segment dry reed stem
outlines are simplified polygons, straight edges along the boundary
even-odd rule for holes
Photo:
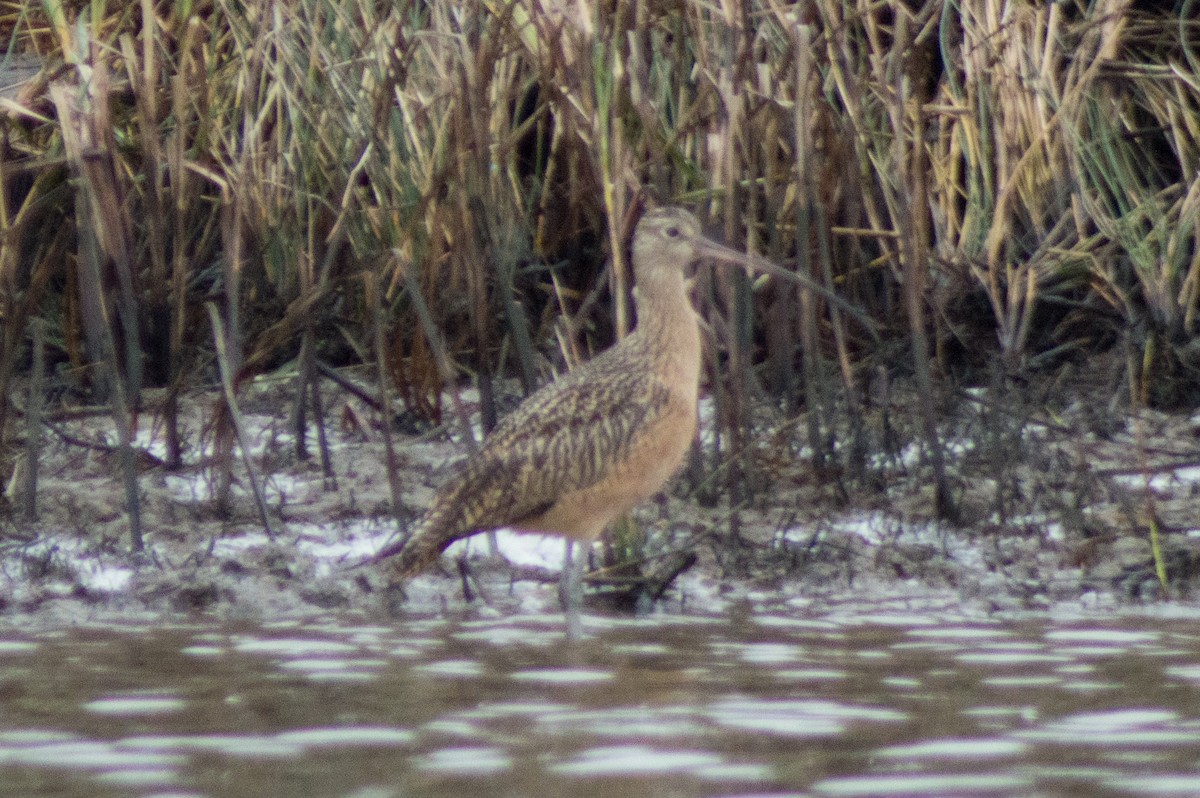
[[[250,442],[237,399],[234,379],[235,365],[228,343],[230,337],[216,304],[211,302],[206,304],[215,346],[224,400],[229,419],[233,427],[264,532],[270,540],[275,541],[276,537],[257,468],[251,455]]]

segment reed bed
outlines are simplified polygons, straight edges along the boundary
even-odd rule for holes
[[[938,424],[955,387],[1047,375],[1117,351],[1125,368],[1093,401],[1138,406],[1194,406],[1200,382],[1200,23],[1195,0],[1170,10],[1129,0],[810,0],[556,2],[552,0],[317,0],[0,3],[0,26],[10,61],[37,57],[41,71],[0,100],[4,131],[0,152],[0,432],[11,445],[37,318],[55,383],[75,400],[108,402],[125,433],[141,408],[164,416],[170,444],[166,467],[183,462],[175,418],[180,394],[227,372],[232,394],[251,377],[295,363],[298,430],[321,415],[310,388],[325,367],[370,363],[409,413],[440,422],[446,389],[469,379],[478,387],[486,426],[499,414],[498,377],[516,377],[528,391],[568,364],[602,349],[634,324],[627,242],[642,206],[667,202],[691,205],[726,239],[815,276],[877,321],[868,331],[794,287],[701,272],[697,300],[712,330],[708,379],[719,418],[716,439],[697,452],[690,485],[704,498],[743,503],[771,477],[771,463],[802,447],[822,473],[851,484],[871,482],[870,453],[886,446],[872,415],[891,380],[912,380],[939,514],[956,514]],[[805,413],[803,431],[762,451],[751,434],[764,406]],[[233,398],[215,437],[231,468],[236,404]]]

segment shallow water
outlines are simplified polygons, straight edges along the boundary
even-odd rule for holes
[[[559,616],[423,621],[376,627],[329,622],[253,627],[190,625],[27,632],[0,627],[0,796],[342,796],[362,798],[409,795],[570,796],[1084,796],[1200,795],[1200,625],[1193,620],[1146,617],[996,622],[941,613],[824,617],[742,614],[719,617],[586,618],[587,640],[567,645]]]

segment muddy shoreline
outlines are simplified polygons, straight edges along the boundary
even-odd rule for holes
[[[882,490],[817,476],[799,444],[783,437],[801,427],[778,419],[764,423],[751,470],[757,490],[744,507],[704,506],[687,494],[687,479],[635,513],[636,527],[645,535],[643,571],[680,570],[653,604],[653,611],[709,614],[756,610],[804,613],[816,607],[951,604],[983,614],[1035,612],[1101,612],[1157,606],[1194,607],[1200,564],[1200,455],[1196,451],[1200,417],[1148,412],[1114,418],[1098,429],[1082,401],[1044,420],[1030,416],[997,432],[992,403],[967,396],[942,430],[963,517],[956,525],[933,519],[929,480],[917,445],[910,441],[873,460]],[[357,566],[399,532],[391,514],[383,442],[372,412],[351,394],[328,392],[333,481],[324,478],[317,457],[298,461],[287,425],[288,380],[264,380],[247,390],[245,412],[270,511],[280,530],[272,542],[263,531],[241,461],[235,465],[229,512],[217,512],[207,455],[217,394],[197,394],[187,402],[189,465],[179,472],[144,466],[139,477],[147,549],[132,555],[114,453],[102,449],[116,439],[105,416],[84,414],[56,425],[69,435],[47,434],[41,456],[38,522],[22,522],[11,500],[0,546],[0,619],[9,623],[55,625],[192,615],[265,623],[332,614],[378,621],[443,614],[555,613],[562,542],[538,536],[500,534],[497,547],[483,535],[455,547],[439,569],[410,581],[401,604],[386,601],[378,568]],[[405,514],[414,517],[465,449],[443,428],[416,437],[394,433]],[[613,579],[597,577],[589,592],[595,611],[648,609],[650,602],[613,598]],[[138,432],[138,446],[152,455],[162,448],[162,427],[147,413]],[[1168,587],[1162,591],[1149,543],[1152,521],[1161,536]],[[466,580],[455,559],[471,562]]]

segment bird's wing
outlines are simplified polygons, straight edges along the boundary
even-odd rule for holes
[[[459,534],[514,523],[537,515],[549,508],[561,495],[599,483],[613,464],[623,461],[641,430],[655,422],[666,409],[670,393],[654,376],[642,371],[579,374],[575,372],[541,389],[499,424],[477,455],[470,460],[449,489],[455,491],[461,513],[455,524]]]

